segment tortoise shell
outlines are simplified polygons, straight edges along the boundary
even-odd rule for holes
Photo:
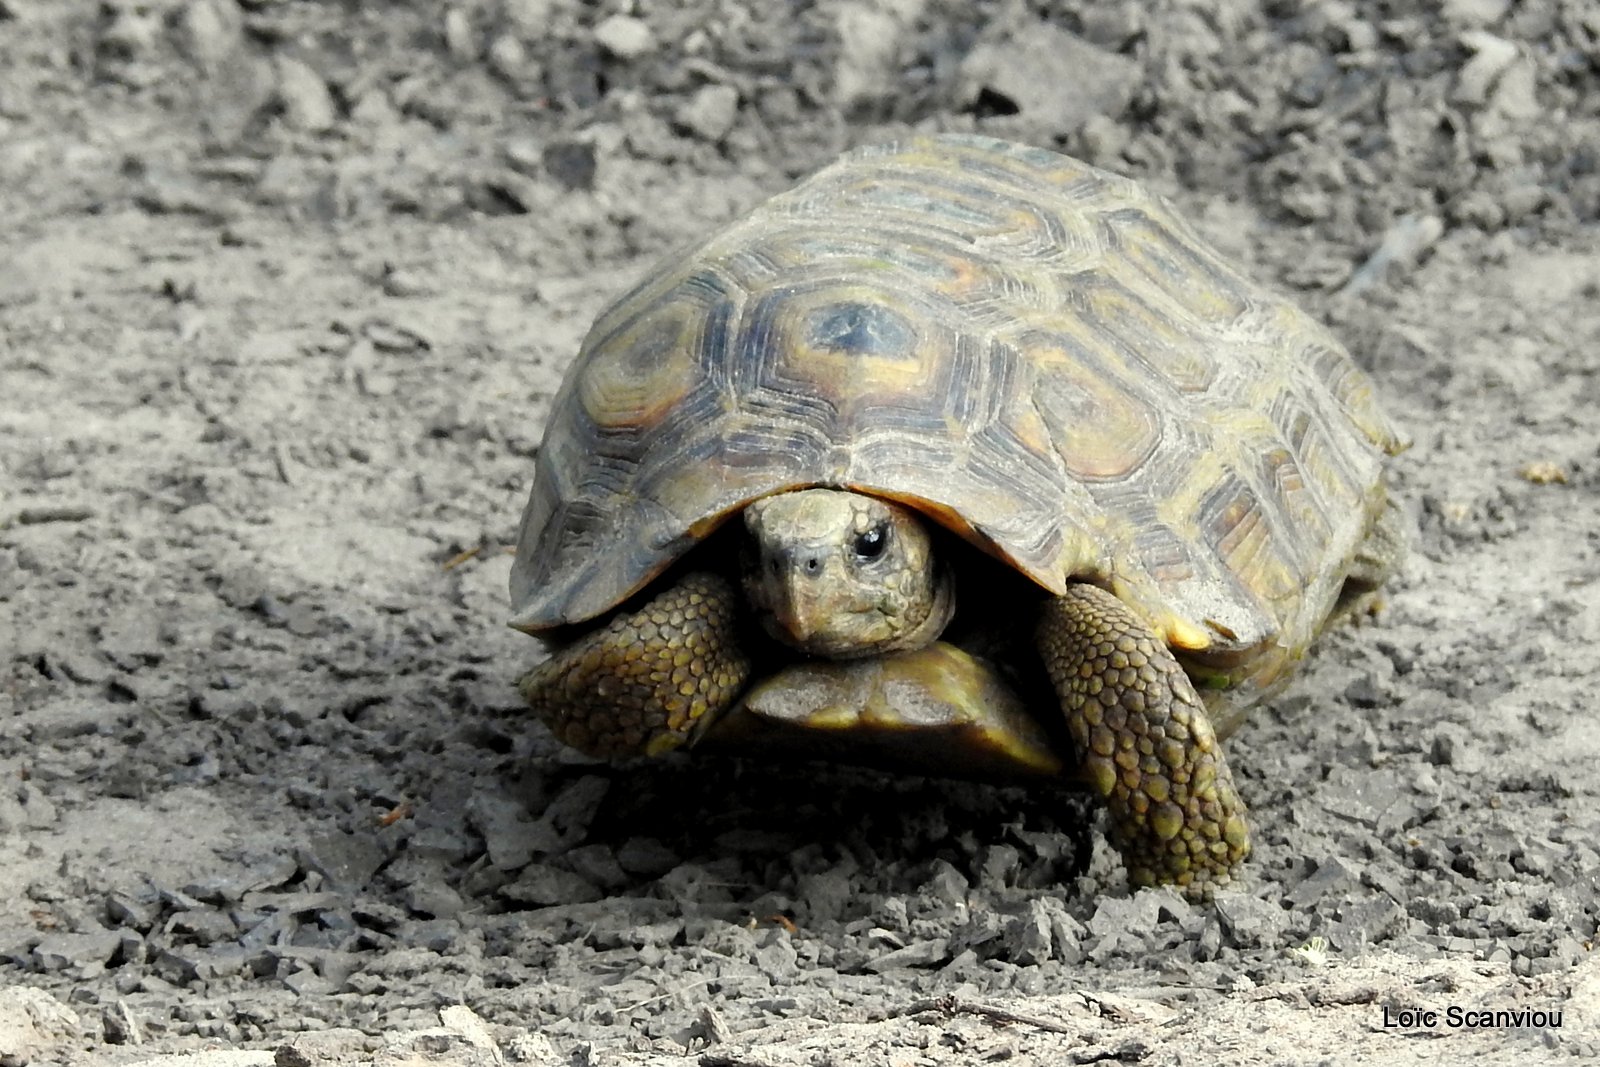
[[[927,136],[853,151],[691,249],[668,258],[598,317],[553,403],[510,580],[516,627],[535,633],[592,619],[621,603],[755,498],[807,485],[853,489],[906,503],[1056,594],[1076,579],[1098,583],[1136,607],[1191,664],[1266,685],[1305,648],[1333,607],[1354,555],[1384,504],[1383,457],[1400,446],[1367,377],[1323,326],[1239,273],[1163,200],[1132,181],[1051,152],[976,136]]]

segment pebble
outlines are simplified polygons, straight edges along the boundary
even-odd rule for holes
[[[653,878],[661,876],[676,867],[682,858],[657,839],[649,837],[635,837],[627,840],[617,849],[616,858],[623,870],[634,875]]]
[[[689,101],[679,108],[674,116],[679,124],[702,139],[714,142],[722,140],[732,129],[737,118],[739,99],[738,91],[729,85],[707,85],[699,89]]]
[[[1458,26],[1484,26],[1499,21],[1509,10],[1511,0],[1443,0],[1439,12],[1448,23]]]
[[[595,145],[586,141],[568,140],[557,140],[549,143],[542,149],[541,160],[544,171],[567,190],[588,190],[594,187],[597,170],[597,158]]]
[[[1003,938],[1007,958],[1016,963],[1026,966],[1033,966],[1049,961],[1053,955],[1051,917],[1045,906],[1045,900],[1037,898],[1029,901],[1024,913],[1015,917],[1007,924]]]
[[[950,938],[950,948],[956,954],[969,949],[977,953],[980,958],[987,959],[997,956],[997,949],[1004,947],[1003,938],[1007,929],[1007,918],[998,912],[986,909],[974,909],[969,914],[966,922],[954,930]]]
[[[279,55],[274,59],[276,82],[276,101],[282,109],[284,122],[291,128],[308,133],[326,132],[335,125],[337,118],[336,106],[326,83],[319,75],[303,62],[288,56]]]
[[[630,877],[620,864],[614,851],[609,845],[596,843],[579,847],[566,852],[563,857],[565,863],[580,876],[608,891],[618,889],[630,883]]]
[[[1115,934],[1129,934],[1136,938],[1145,938],[1151,935],[1158,924],[1163,899],[1151,891],[1138,891],[1126,897],[1104,897],[1097,903],[1095,912],[1087,924],[1088,933],[1097,938]]]
[[[1325,809],[1334,815],[1371,829],[1376,828],[1386,812],[1395,807],[1409,792],[1391,771],[1369,770],[1340,765],[1332,770],[1319,793]]]
[[[791,979],[797,971],[797,951],[788,933],[782,930],[769,931],[766,941],[755,950],[754,961],[760,971],[775,982]]]
[[[1340,918],[1328,928],[1328,938],[1343,954],[1353,955],[1386,938],[1405,922],[1406,911],[1386,896],[1371,896],[1342,905],[1339,912]]]
[[[548,854],[556,850],[559,844],[558,836],[546,822],[532,820],[524,805],[495,790],[483,790],[473,794],[467,809],[467,821],[483,836],[490,864],[500,871],[516,871],[526,866],[535,856]]]
[[[575,847],[587,836],[589,827],[610,789],[610,780],[603,776],[590,774],[581,776],[560,790],[541,815],[541,822],[555,833],[555,844],[551,851],[564,851]]]
[[[1329,893],[1342,893],[1359,883],[1360,872],[1338,857],[1333,857],[1321,863],[1317,869],[1290,890],[1286,897],[1293,907],[1302,909],[1312,906]]]
[[[202,909],[178,912],[169,919],[163,928],[164,933],[182,935],[185,939],[202,946],[234,939],[239,933],[238,926],[227,912],[207,907]]]
[[[602,899],[603,895],[600,889],[581,875],[542,863],[531,863],[524,867],[516,881],[502,887],[499,892],[511,900],[536,906],[594,902]]]
[[[284,985],[302,997],[324,997],[337,992],[337,986],[323,978],[310,968],[304,968],[289,975],[283,979]]]
[[[0,1064],[21,1065],[43,1062],[51,1049],[73,1038],[79,1033],[80,1020],[74,1012],[44,991],[21,986],[0,988]],[[62,1062],[69,1062],[73,1057],[68,1056]]]
[[[328,885],[336,889],[351,891],[365,888],[386,858],[386,852],[381,843],[372,835],[337,831],[314,836],[306,845],[297,848],[296,854],[301,866],[322,876]]]
[[[1235,946],[1242,948],[1267,947],[1277,943],[1287,922],[1287,915],[1279,905],[1244,893],[1224,892],[1216,895],[1214,904],[1224,931]]]
[[[447,50],[453,59],[462,63],[470,62],[477,58],[479,50],[479,42],[470,17],[464,9],[456,7],[445,12],[443,23],[443,34]]]
[[[1050,23],[1032,22],[1025,27],[991,35],[972,49],[961,63],[959,99],[968,108],[980,103],[985,93],[1007,103],[1024,117],[1047,120],[1054,129],[1073,133],[1095,116],[1118,117],[1127,109],[1142,79],[1141,64],[1129,57],[1102,49]]]
[[[895,950],[867,961],[865,965],[868,970],[879,974],[898,969],[916,967],[930,967],[949,958],[949,943],[947,939],[939,938],[915,942],[903,948]]]
[[[122,942],[118,931],[100,930],[86,933],[54,933],[46,935],[33,947],[31,955],[36,966],[45,971],[62,971],[70,968],[82,972],[99,969],[113,957]]]
[[[952,906],[965,904],[970,887],[966,878],[948,861],[942,859],[934,861],[932,873],[921,887],[923,894],[934,901]]]
[[[243,36],[243,20],[238,5],[232,0],[191,0],[178,14],[175,22],[179,47],[191,61],[206,71],[215,71],[237,51]]]
[[[599,46],[613,56],[625,60],[636,59],[652,51],[655,46],[654,34],[649,25],[639,18],[623,15],[612,15],[595,26],[593,33],[594,39]]]

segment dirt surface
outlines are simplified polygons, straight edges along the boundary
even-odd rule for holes
[[[593,6],[558,0],[361,4],[283,0],[0,0],[0,1063],[155,1062],[157,1054],[211,1050],[193,1063],[936,1064],[986,1061],[1270,1064],[1600,1057],[1600,806],[1600,428],[1600,16],[1591,0],[1223,3],[694,0]],[[1377,618],[1327,637],[1297,683],[1229,743],[1258,832],[1247,881],[1203,907],[1162,891],[1128,894],[1093,813],[1071,798],[850,771],[699,760],[613,770],[565,754],[520,710],[510,683],[539,653],[504,624],[509,552],[552,390],[594,312],[669,248],[727,219],[840,151],[910,129],[981,131],[1065,150],[1168,191],[1218,243],[1336,327],[1416,441],[1396,465],[1416,543]],[[1453,1028],[1447,1009],[1564,1012]]]

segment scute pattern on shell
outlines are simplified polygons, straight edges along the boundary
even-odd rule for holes
[[[1057,593],[1076,577],[1104,583],[1166,634],[1198,634],[1220,660],[1298,653],[1327,615],[1353,553],[1382,503],[1381,459],[1398,444],[1364,374],[1323,327],[1232,268],[1163,201],[1133,182],[1053,153],[983,138],[943,136],[867,148],[849,154],[653,272],[597,319],[556,400],[523,524],[511,583],[516,624],[532,632],[590,619],[620,603],[752,498],[809,484],[854,488],[911,503]]]

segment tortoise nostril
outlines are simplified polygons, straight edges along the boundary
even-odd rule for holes
[[[815,573],[820,567],[820,560],[815,556],[807,556],[805,565],[808,572]]]

